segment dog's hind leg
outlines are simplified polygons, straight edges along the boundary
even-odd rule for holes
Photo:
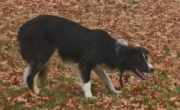
[[[37,85],[38,77],[38,73],[37,73],[34,78],[33,85],[33,89],[36,94],[39,94],[39,89]]]
[[[31,68],[29,64],[28,65],[25,69],[24,73],[23,74],[23,84],[27,84],[27,78],[30,72]]]
[[[27,83],[29,87],[30,90],[32,90],[37,94],[39,94],[39,90],[37,86],[38,74],[38,72],[42,69],[44,64],[38,61],[36,62],[34,62],[31,67],[31,71],[27,78]]]
[[[39,92],[39,88],[38,90],[37,82],[39,74],[39,72],[41,77],[42,73],[43,71],[44,73],[44,69],[45,69],[47,65],[46,65],[49,59],[53,53],[55,51],[52,49],[45,48],[47,49],[43,51],[42,49],[41,53],[36,54],[38,55],[35,60],[34,59],[32,63],[29,64],[31,64],[31,68],[29,76],[27,78],[27,82],[30,90],[33,90],[37,95]]]
[[[38,79],[39,75],[40,72],[42,76],[42,71],[44,71],[46,65],[46,61],[41,62],[43,61],[37,61],[32,64],[30,73],[27,78],[27,83],[29,87],[30,90],[32,90],[37,94],[39,94],[39,89],[37,85],[38,81],[39,77]]]
[[[44,80],[45,81],[47,73],[48,73],[49,68],[48,67],[48,63],[50,62],[47,62],[41,70],[38,75],[38,76],[43,84]]]
[[[94,68],[93,70],[103,82],[108,90],[113,93],[121,93],[121,91],[119,91],[115,90],[115,89],[111,81],[111,80],[105,71],[98,67]]]

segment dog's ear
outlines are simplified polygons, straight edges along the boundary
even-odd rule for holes
[[[149,53],[149,51],[147,49],[140,47],[137,48],[137,49],[142,52],[146,54],[147,56]]]
[[[119,45],[128,46],[129,45],[127,41],[126,42],[123,38],[119,38],[118,40],[117,38],[116,44]]]

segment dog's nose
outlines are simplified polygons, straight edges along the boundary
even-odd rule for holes
[[[150,68],[150,72],[153,72],[155,69],[154,68]]]

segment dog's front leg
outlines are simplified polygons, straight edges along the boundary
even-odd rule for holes
[[[106,72],[101,69],[102,68],[97,67],[93,69],[94,71],[99,77],[103,82],[107,88],[110,92],[114,93],[118,94],[116,93],[121,93],[121,91],[119,91],[115,90],[115,89],[112,83],[110,78],[109,77],[106,73]]]
[[[86,83],[83,83],[83,84],[82,88],[84,92],[84,96],[87,98],[89,98],[93,97],[91,90],[91,81],[90,81]]]
[[[84,94],[86,98],[90,98],[93,97],[91,90],[91,84],[90,77],[92,66],[84,62],[80,62],[82,63],[79,63],[79,67],[81,75],[81,76],[83,83],[82,89],[84,92]]]

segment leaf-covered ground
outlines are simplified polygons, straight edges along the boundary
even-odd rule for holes
[[[113,110],[121,109],[119,110],[161,110],[165,109],[172,110],[178,110],[180,107],[180,0],[48,0],[1,0],[0,3],[0,109],[4,109],[8,110],[13,109],[17,110],[22,109],[55,109],[72,110],[76,109],[98,110],[102,109]],[[121,88],[118,82],[118,72],[108,71],[115,87],[123,92],[117,95],[107,93],[108,92],[96,75],[92,74],[92,90],[97,99],[85,99],[81,87],[81,83],[78,77],[78,72],[71,68],[64,66],[56,53],[51,60],[51,65],[46,83],[40,85],[42,94],[40,96],[36,96],[28,92],[28,89],[22,84],[22,75],[26,64],[21,57],[18,51],[18,47],[16,39],[19,27],[26,21],[41,14],[51,14],[61,16],[70,19],[90,28],[97,28],[106,30],[112,37],[117,38],[121,36],[133,45],[145,47],[151,52],[149,60],[155,66],[156,70],[153,74],[148,75],[148,80],[144,81],[139,80],[137,77],[130,73],[126,73],[124,76],[125,86]]]

